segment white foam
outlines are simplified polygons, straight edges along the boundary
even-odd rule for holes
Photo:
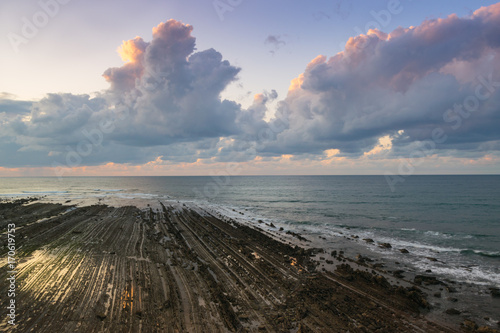
[[[148,199],[157,197],[159,196],[155,194],[143,193],[120,193],[115,195],[117,197],[125,199],[134,199],[138,198],[143,199]]]
[[[21,191],[25,194],[64,194],[69,193],[68,191]]]
[[[416,267],[423,270],[431,269],[434,274],[446,276],[456,281],[465,282],[473,284],[486,285],[491,285],[500,286],[500,274],[482,270],[484,269],[478,269],[478,267],[455,267],[439,265],[433,265],[429,263],[422,261],[416,261],[414,263]]]
[[[116,192],[125,191],[122,189],[94,189],[94,191],[103,192]]]
[[[424,234],[430,236],[437,238],[443,238],[448,239],[452,238],[452,236],[448,234],[443,233],[436,231],[425,231]]]

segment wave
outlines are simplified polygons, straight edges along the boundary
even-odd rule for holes
[[[133,199],[137,198],[146,199],[158,197],[160,195],[155,194],[145,193],[125,193],[121,194],[117,194],[116,196],[120,198],[127,199]]]
[[[457,281],[461,281],[474,284],[481,285],[491,286],[492,285],[496,286],[500,286],[500,274],[491,271],[482,267],[460,267],[440,266],[432,265],[426,262],[415,263],[417,267],[422,270],[431,268],[434,274],[447,276]]]
[[[475,234],[450,233],[445,232],[433,231],[429,230],[425,231],[419,230],[415,228],[400,228],[399,230],[403,232],[410,233],[418,233],[423,234],[427,236],[431,236],[433,238],[455,239],[459,240],[477,238],[488,238],[495,237],[491,235]]]
[[[493,258],[500,258],[500,252],[496,252],[484,251],[467,249],[465,250],[460,251],[461,254],[468,255],[476,255]]]
[[[61,194],[70,193],[67,191],[22,191],[22,193],[29,194]]]
[[[453,235],[449,233],[444,233],[437,231],[425,231],[424,234],[428,236],[430,236],[434,238],[438,238],[449,239],[453,237]]]
[[[125,191],[122,189],[94,189],[94,191],[101,192],[116,192]]]
[[[330,201],[324,200],[313,200],[293,199],[289,200],[283,199],[268,199],[264,202],[268,204],[271,203],[281,203],[285,204],[290,203],[327,203]],[[256,202],[261,203],[261,201],[259,200],[254,200],[248,199],[247,202]]]
[[[426,250],[432,253],[453,252],[459,253],[463,249],[453,247],[449,247],[427,244],[420,243],[417,241],[411,241],[393,238],[385,237],[381,237],[373,236],[380,242],[385,242],[390,243],[394,246],[398,248],[404,248],[418,250]],[[427,256],[430,253],[426,253]]]

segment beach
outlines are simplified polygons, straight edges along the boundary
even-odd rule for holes
[[[173,201],[152,201],[144,207],[95,205],[74,207],[70,204],[43,203],[35,199],[19,199],[0,203],[1,228],[6,235],[10,226],[15,226],[15,297],[7,297],[9,284],[2,284],[1,290],[3,310],[15,299],[15,325],[9,324],[10,316],[3,316],[0,327],[3,331],[22,332],[337,332],[450,332],[465,331],[496,332],[492,326],[478,326],[473,317],[466,319],[455,309],[437,314],[429,308],[434,286],[441,287],[444,299],[453,287],[432,277],[421,277],[412,283],[383,272],[363,258],[346,258],[340,253],[325,253],[324,249],[297,245],[307,243],[299,234],[290,232],[270,233],[263,228],[245,225],[230,217],[213,213],[201,207]],[[8,277],[8,240],[2,237],[3,245],[0,277],[4,282]]]

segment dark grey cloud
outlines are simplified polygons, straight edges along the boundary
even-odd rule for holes
[[[27,114],[30,112],[30,108],[33,102],[25,101],[21,101],[10,99],[13,95],[4,94],[0,94],[0,114],[8,115],[16,115]]]
[[[279,35],[270,35],[265,39],[265,43],[273,45],[273,46],[278,48],[284,45],[286,45],[286,42],[282,40],[281,36]]]
[[[265,44],[270,46],[271,48],[270,53],[274,55],[279,49],[283,47],[287,44],[285,40],[283,38],[287,36],[275,35],[268,35],[264,42]]]

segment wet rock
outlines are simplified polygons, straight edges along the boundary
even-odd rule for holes
[[[449,293],[454,293],[458,291],[453,287],[449,286],[446,286],[446,288]]]
[[[364,242],[370,243],[374,243],[374,240],[370,238],[366,238],[362,240],[366,241]]]
[[[398,278],[404,278],[403,274],[404,272],[404,270],[397,270],[393,272],[393,275]]]
[[[321,274],[321,265],[315,270],[311,268],[311,251],[280,243],[250,227],[238,224],[229,218],[221,221],[214,217],[206,218],[197,215],[196,211],[184,210],[183,217],[177,208],[165,208],[162,213],[140,218],[141,228],[134,224],[138,212],[130,208],[120,208],[125,213],[111,209],[99,208],[98,214],[88,214],[90,220],[95,216],[102,221],[101,216],[124,216],[119,219],[106,218],[101,225],[87,227],[86,220],[71,219],[65,236],[72,237],[71,230],[83,230],[86,237],[90,227],[100,230],[102,226],[111,226],[102,229],[105,233],[98,237],[113,240],[107,243],[102,242],[89,249],[91,255],[86,257],[88,269],[77,271],[85,274],[81,284],[65,291],[67,295],[86,296],[76,298],[69,296],[61,306],[78,309],[80,302],[93,302],[95,295],[83,292],[92,286],[84,283],[94,278],[94,273],[101,272],[103,281],[114,279],[109,295],[121,296],[126,305],[125,310],[120,310],[124,302],[110,302],[103,296],[98,309],[88,308],[73,319],[53,311],[48,314],[58,318],[48,322],[52,331],[56,331],[71,319],[78,320],[82,331],[92,331],[98,322],[112,332],[120,332],[124,326],[139,327],[145,332],[174,330],[185,331],[198,330],[207,332],[221,330],[232,332],[254,331],[279,332],[312,332],[318,330],[333,332],[406,332],[415,327],[415,331],[439,333],[439,326],[428,325],[417,317],[421,308],[430,306],[419,289],[392,285],[382,276],[367,272],[365,267],[356,271],[347,265],[334,274]],[[143,250],[140,255],[149,262],[137,262],[136,270],[130,270],[130,261],[126,259],[127,254],[137,251],[137,242],[128,242],[129,232],[138,240],[143,232],[147,236],[139,243]],[[38,302],[19,315],[26,317],[44,303]],[[163,279],[168,283],[170,299],[166,300],[162,283],[156,283]],[[328,264],[339,263],[326,253],[321,255]],[[181,299],[183,289],[199,297]],[[254,261],[253,251],[258,251],[266,260]],[[123,311],[124,317],[114,316],[107,318],[106,313]],[[142,286],[132,295],[122,293],[135,286]],[[101,267],[100,263],[115,264],[117,268]],[[248,274],[255,266],[260,274]],[[100,255],[115,250],[115,256]],[[249,289],[241,285],[239,281],[248,282]],[[164,235],[172,240],[160,243]],[[254,322],[256,316],[262,318],[261,322]],[[300,278],[297,283],[294,278],[298,273]],[[172,279],[172,272],[180,278]],[[103,304],[110,304],[106,311]],[[219,265],[222,259],[227,265]],[[218,274],[219,270],[230,274]],[[117,232],[123,226],[124,232]],[[222,222],[234,224],[226,226]],[[184,319],[192,319],[190,324]],[[170,264],[179,266],[174,269]],[[368,300],[363,294],[370,295]],[[51,270],[57,273],[57,267]],[[409,315],[400,315],[403,311]],[[249,302],[241,301],[248,298]]]
[[[434,292],[434,297],[439,298],[441,298],[441,293],[440,292],[436,292],[435,294]]]
[[[379,243],[379,247],[384,248],[388,248],[386,249],[392,248],[392,245],[389,243]]]
[[[425,258],[431,261],[435,262],[439,261],[435,258],[433,257],[427,257]]]
[[[366,262],[373,262],[373,260],[367,257],[363,256],[360,254],[359,253],[356,257],[356,261],[361,264],[365,263]]]
[[[381,275],[377,275],[376,277],[375,275],[375,282],[380,285],[386,288],[389,288],[391,286],[389,282],[388,282],[386,278]]]
[[[310,241],[299,234],[291,231],[287,231],[286,234],[289,234],[297,238],[302,241]]]
[[[404,249],[400,249],[399,251],[404,254],[408,254],[409,252],[407,249],[403,248]]]
[[[490,292],[492,297],[499,298],[500,296],[500,289],[498,288],[489,288]]]
[[[437,278],[433,276],[417,275],[416,275],[414,279],[414,283],[420,285],[423,283],[425,285],[435,285],[442,284],[442,282],[436,279]]]
[[[449,315],[457,315],[461,314],[461,311],[458,310],[454,308],[450,308],[446,310],[445,313]]]
[[[430,306],[421,290],[415,287],[408,288],[398,287],[397,290],[398,293],[403,294],[409,299],[416,303],[419,307],[424,308],[430,308]]]

